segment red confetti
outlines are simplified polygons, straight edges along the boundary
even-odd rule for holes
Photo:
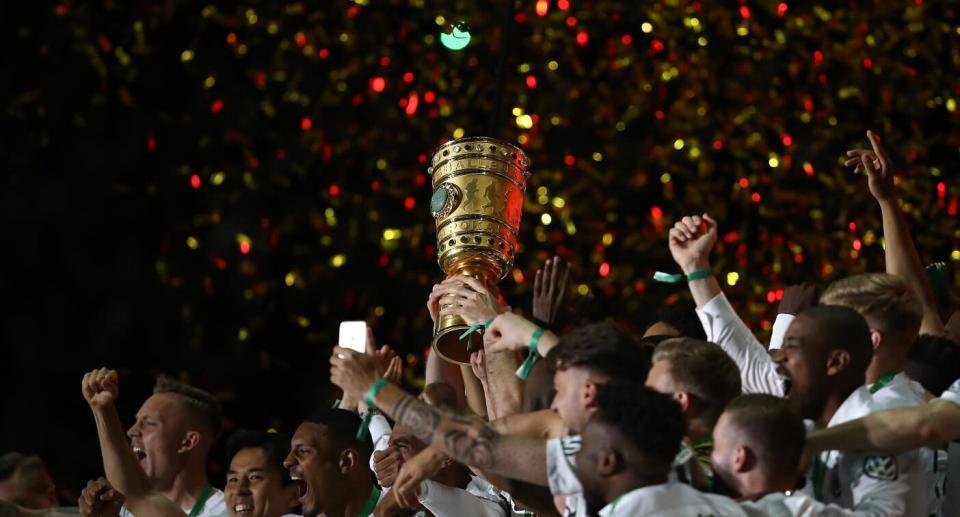
[[[391,58],[388,56],[382,56],[379,62],[381,66],[385,66],[383,67],[389,66],[391,62]]]
[[[431,104],[435,102],[436,98],[436,97],[435,93],[431,90],[427,90],[424,94],[424,100],[427,104]]]
[[[215,114],[220,112],[223,108],[224,107],[224,103],[221,99],[217,99],[212,103],[211,108],[211,112]]]
[[[751,196],[752,201],[756,203],[759,203],[761,200],[761,196],[760,194],[755,192]]]
[[[863,66],[867,69],[872,69],[873,65],[873,62],[871,58],[864,58],[863,61]]]
[[[812,98],[808,97],[804,99],[803,104],[804,110],[808,112],[812,112],[814,108],[814,104]]]
[[[665,48],[664,43],[657,39],[653,39],[651,42],[651,48],[654,52],[658,52],[662,51]]]
[[[577,33],[576,38],[576,43],[582,47],[587,45],[589,40],[589,36],[587,32],[582,31]]]
[[[749,180],[746,178],[741,178],[738,183],[741,188],[745,189],[749,187]]]
[[[306,35],[302,32],[297,32],[294,37],[295,42],[299,47],[303,47],[307,44],[307,40]]]
[[[380,93],[384,91],[386,87],[386,81],[383,77],[375,76],[370,79],[369,83],[371,89],[375,92]]]
[[[653,205],[650,210],[652,219],[656,221],[662,219],[663,214],[662,210],[659,206]]]
[[[722,140],[718,139],[716,139],[713,143],[712,148],[713,146],[713,149],[718,151],[722,149],[724,144],[723,144]]]
[[[803,169],[807,176],[813,176],[815,172],[814,168],[810,163],[806,163],[803,165]]]
[[[814,61],[817,64],[821,64],[823,60],[823,52],[820,50],[816,50],[813,55]]]
[[[250,253],[249,252],[251,251],[251,247],[250,243],[246,241],[243,241],[239,243],[239,249],[240,253],[245,255]]]
[[[156,138],[152,135],[147,138],[147,149],[150,153],[156,149]]]
[[[403,81],[407,83],[410,83],[414,81],[414,74],[411,72],[405,72],[403,76]]]
[[[848,222],[848,227],[851,232],[855,232],[857,227],[856,223],[854,222],[850,222],[849,224]]]
[[[312,120],[308,117],[303,117],[300,124],[302,130],[306,131],[310,130],[313,126],[313,124]]]
[[[608,262],[603,262],[599,267],[599,275],[602,277],[606,277],[610,274],[611,267]]]
[[[570,4],[569,0],[557,0],[557,5],[558,9],[562,10],[566,10],[570,8]]]
[[[406,115],[411,116],[415,114],[417,110],[419,102],[419,97],[417,92],[411,92],[406,100],[407,100],[405,111]]]
[[[416,201],[414,197],[412,196],[407,196],[404,200],[404,208],[409,211],[414,209],[416,205]]]
[[[625,46],[631,45],[633,40],[632,36],[628,34],[625,34],[621,36],[621,44]]]
[[[318,51],[318,57],[321,59],[325,59],[329,57],[329,51],[327,48],[323,48]]]
[[[525,80],[526,84],[529,89],[535,89],[537,86],[537,80],[535,76],[533,75],[528,75]]]
[[[568,16],[565,21],[565,22],[568,27],[573,27],[577,25],[578,21],[576,17],[572,16]]]
[[[568,166],[574,166],[576,162],[576,158],[572,155],[569,154],[564,156],[564,163]]]
[[[786,3],[782,2],[778,4],[777,9],[777,15],[781,17],[785,15],[788,9],[788,5]]]
[[[329,194],[334,197],[338,196],[340,194],[340,190],[339,186],[335,184],[331,184],[331,185],[328,190]]]
[[[665,113],[661,110],[657,110],[655,113],[655,118],[658,120],[663,120],[665,117]]]
[[[857,251],[860,251],[862,247],[862,243],[860,239],[855,239],[853,242],[853,249]]]
[[[745,19],[749,19],[751,15],[750,9],[745,5],[743,5],[739,8],[739,12],[741,16]]]
[[[233,45],[237,43],[237,38],[236,34],[231,32],[226,36],[226,40],[229,45]]]
[[[195,174],[193,174],[190,178],[190,183],[191,187],[195,189],[199,189],[201,185],[201,179],[199,175]]]
[[[788,147],[792,145],[793,143],[792,137],[788,134],[784,133],[781,137],[781,142],[782,140],[783,145]]]

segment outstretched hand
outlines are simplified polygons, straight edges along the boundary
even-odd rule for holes
[[[82,393],[84,398],[92,408],[96,408],[103,407],[113,403],[119,395],[118,375],[116,371],[104,368],[91,371],[84,375],[82,382]]]
[[[371,386],[379,379],[374,358],[366,354],[361,354],[346,348],[335,346],[330,360],[331,366],[331,382],[343,390],[346,397],[350,397],[354,400],[362,400]]]
[[[701,216],[695,215],[684,217],[669,230],[669,247],[672,257],[685,273],[708,267],[709,263],[709,254],[717,241],[718,231],[718,223],[706,213]]]
[[[858,173],[862,171],[867,173],[868,179],[868,186],[871,193],[877,201],[883,201],[891,199],[894,194],[894,178],[895,174],[893,163],[886,151],[880,143],[880,137],[872,131],[868,130],[867,135],[873,149],[855,149],[847,151],[848,160],[844,163],[848,167],[854,167],[854,172]]]
[[[555,256],[545,262],[543,268],[537,270],[534,281],[533,294],[533,317],[549,326],[555,322],[562,306],[569,277],[570,264],[559,257]]]

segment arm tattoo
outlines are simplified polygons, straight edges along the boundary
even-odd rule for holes
[[[496,460],[495,451],[500,435],[485,422],[478,419],[461,416],[432,407],[414,397],[407,395],[393,408],[393,416],[396,422],[410,429],[413,435],[428,445],[432,443],[435,433],[443,426],[443,444],[450,456],[463,463],[481,468],[493,468]]]
[[[441,413],[435,408],[431,407],[414,397],[407,395],[396,406],[394,411],[395,421],[409,428],[414,436],[428,445],[432,442],[433,435],[439,426],[441,418]]]

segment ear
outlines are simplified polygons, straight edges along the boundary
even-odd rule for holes
[[[356,449],[349,448],[342,451],[340,455],[339,466],[341,473],[345,474],[357,467],[360,463],[360,455]]]
[[[681,406],[682,410],[685,414],[689,412],[692,401],[689,393],[682,391],[678,391],[673,393],[673,397]]]
[[[619,454],[615,451],[611,449],[605,449],[596,454],[597,462],[597,472],[600,477],[609,477],[614,475],[621,468],[619,468],[621,461]]]
[[[584,403],[584,406],[588,408],[596,406],[598,395],[598,388],[597,384],[592,381],[588,380],[584,385],[582,394]]]
[[[200,443],[201,439],[200,433],[193,431],[188,431],[184,436],[181,442],[177,452],[180,453],[184,453],[194,449],[198,447]]]
[[[848,351],[840,349],[834,349],[829,354],[827,362],[827,375],[837,375],[848,367],[851,361],[850,353]]]
[[[879,331],[875,329],[871,329],[870,332],[872,347],[872,349],[875,353],[882,343],[882,336]]]
[[[456,463],[456,461],[449,457],[446,457],[442,460],[441,465],[441,469],[444,469]]]
[[[753,468],[756,461],[752,450],[740,444],[736,449],[733,465],[734,470],[739,473],[746,472]]]

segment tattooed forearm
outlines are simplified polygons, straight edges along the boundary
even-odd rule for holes
[[[496,446],[500,435],[487,426],[478,422],[479,426],[473,425],[467,428],[458,427],[443,433],[443,442],[452,457],[465,464],[483,469],[490,469],[495,467],[496,461]]]
[[[437,433],[442,437],[441,444],[445,452],[455,459],[465,464],[482,468],[493,468],[495,461],[495,447],[500,435],[485,422],[475,418],[465,417],[432,407],[407,394],[394,407],[390,413],[397,423],[406,427],[419,439],[428,444],[432,444]]]
[[[433,435],[439,426],[441,419],[441,412],[438,410],[411,396],[407,395],[398,403],[394,411],[394,417],[397,422],[410,429],[413,435],[422,441],[428,444],[432,442]]]

